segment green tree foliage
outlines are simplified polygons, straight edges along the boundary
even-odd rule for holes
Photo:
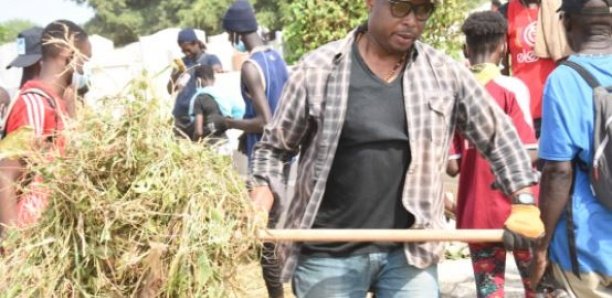
[[[31,27],[35,26],[35,24],[29,21],[16,19],[17,20],[11,20],[1,23],[0,24],[0,44],[14,41],[19,33],[20,32]]]
[[[226,10],[234,0],[72,0],[78,3],[85,3],[92,7],[96,13],[94,18],[85,25],[89,33],[100,34],[111,39],[118,45],[123,45],[137,40],[139,36],[150,34],[166,28],[175,27],[192,27],[204,30],[208,34],[216,34],[222,31],[221,24],[221,19]],[[286,8],[288,0],[258,0],[253,2],[261,24],[277,31],[282,27],[280,12]]]
[[[342,38],[351,30],[367,20],[367,10],[363,1],[347,0],[295,0],[288,6],[285,20],[287,24],[284,30],[286,57],[289,62],[294,62],[308,52],[330,41]],[[464,19],[468,4],[463,0],[445,0],[443,5],[437,8],[432,18],[428,21],[427,28],[422,39],[433,46],[455,56],[459,55],[462,43],[460,31],[460,25]]]
[[[295,0],[289,5],[288,12],[285,19],[287,24],[283,31],[285,42],[284,47],[286,60],[290,63],[296,61],[308,52],[328,42],[344,37],[346,33],[354,28],[364,21],[367,17],[367,11],[363,1],[347,0]]]
[[[188,26],[199,28],[208,32],[218,30],[219,16],[231,0],[73,0],[79,3],[86,3],[94,9],[96,14],[93,19],[86,24],[86,28],[89,33],[102,35],[113,40],[118,45],[123,45],[136,41],[139,36],[150,34],[166,28]]]
[[[258,22],[262,24],[266,27],[271,30],[278,31],[282,30],[285,24],[285,15],[287,15],[289,7],[289,0],[257,0],[254,6],[257,16]]]

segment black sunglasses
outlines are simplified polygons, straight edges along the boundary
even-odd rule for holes
[[[416,5],[409,1],[403,0],[387,0],[390,4],[391,12],[393,17],[400,18],[404,18],[412,12],[414,12],[416,19],[420,21],[427,21],[432,14],[435,8],[433,4],[429,2],[424,4]]]

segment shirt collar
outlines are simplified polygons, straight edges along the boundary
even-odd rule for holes
[[[268,45],[262,45],[254,48],[248,53],[251,54],[251,55],[258,52],[262,52],[266,51],[270,49],[272,49],[272,47]]]
[[[482,85],[486,85],[490,81],[501,75],[501,71],[498,66],[492,63],[483,63],[481,64],[477,64],[470,67],[470,69],[475,76],[475,77]]]

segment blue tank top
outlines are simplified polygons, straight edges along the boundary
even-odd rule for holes
[[[286,64],[280,54],[271,48],[253,52],[248,60],[253,62],[259,69],[265,80],[265,92],[270,111],[274,114],[282,93],[283,88],[288,78],[288,72]],[[241,86],[242,95],[245,101],[245,110],[244,119],[251,119],[257,116],[251,97],[244,83]],[[251,161],[253,148],[257,142],[261,139],[262,134],[252,133],[246,134],[246,150],[249,161]]]

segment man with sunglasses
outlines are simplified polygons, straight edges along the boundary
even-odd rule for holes
[[[418,40],[439,1],[417,0],[366,0],[369,16],[367,23],[352,31],[345,39],[327,44],[308,55],[296,66],[284,90],[280,104],[272,121],[265,129],[261,142],[256,145],[251,178],[251,198],[265,213],[275,203],[283,205],[283,216],[278,228],[293,229],[444,229],[443,177],[451,136],[455,129],[469,139],[491,162],[501,189],[513,199],[512,212],[505,224],[507,231],[505,239],[508,248],[524,247],[526,238],[539,238],[544,230],[529,187],[537,182],[529,157],[510,121],[468,70],[452,59]],[[298,297],[365,297],[370,289],[378,297],[436,297],[440,294],[437,279],[437,264],[443,251],[443,244],[436,243],[281,243],[277,255],[284,260],[283,278],[286,282],[293,275],[293,290]],[[299,152],[300,158],[295,194],[290,200],[281,197],[284,191],[282,167]]]

